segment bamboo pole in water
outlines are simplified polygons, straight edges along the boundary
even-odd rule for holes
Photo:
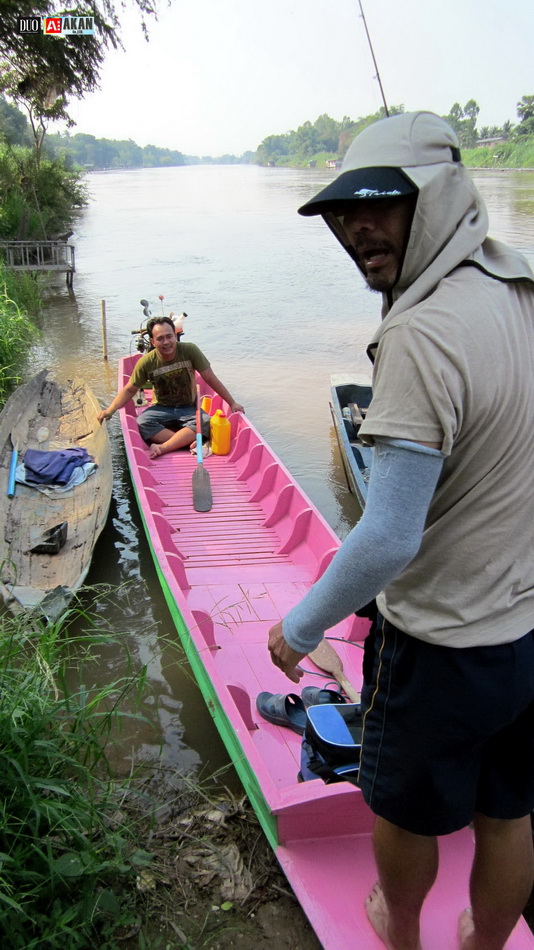
[[[108,357],[107,348],[107,341],[106,318],[106,304],[105,300],[101,300],[102,333],[103,355],[103,360],[107,361]]]

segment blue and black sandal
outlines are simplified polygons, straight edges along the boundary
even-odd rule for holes
[[[273,724],[286,727],[300,735],[304,734],[306,723],[306,712],[302,698],[295,694],[273,694],[269,692],[261,692],[258,696],[256,702],[257,710],[264,719]]]
[[[338,690],[333,690],[311,686],[307,686],[302,689],[301,697],[306,709],[312,705],[335,704],[341,704],[347,702]]]

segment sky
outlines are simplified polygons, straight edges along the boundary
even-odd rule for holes
[[[124,51],[109,51],[101,75],[101,90],[71,103],[70,111],[77,124],[71,131],[176,149],[188,155],[215,156],[253,151],[270,134],[283,134],[324,113],[339,121],[346,115],[353,119],[376,111],[383,103],[357,0],[171,0],[170,7],[162,0],[158,23],[149,18],[149,43],[142,36],[139,11],[132,0],[126,0],[126,12],[117,0]],[[387,104],[404,106],[406,111],[425,109],[446,115],[454,103],[475,99],[480,107],[478,127],[517,121],[516,105],[523,95],[534,95],[534,59],[531,52],[534,33],[534,0],[361,0]]]

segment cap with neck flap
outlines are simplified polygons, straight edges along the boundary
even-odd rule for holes
[[[446,121],[433,113],[423,111],[396,115],[373,123],[356,137],[347,151],[339,177],[298,210],[304,217],[321,214],[347,252],[358,263],[342,226],[342,218],[354,201],[401,198],[406,195],[416,195],[417,199],[407,248],[398,281],[392,291],[384,297],[383,314],[402,311],[415,304],[430,292],[444,276],[460,265],[474,265],[498,280],[533,280],[532,272],[524,258],[517,252],[487,237],[488,219],[485,205],[461,159],[457,136]]]
[[[353,200],[395,197],[417,193],[417,184],[411,180],[409,169],[416,166],[446,163],[454,164],[460,163],[461,156],[457,138],[450,126],[436,115],[428,112],[415,113],[405,113],[376,122],[369,126],[354,139],[346,154],[339,176],[318,194],[299,209],[299,215],[310,216],[329,212],[339,213]]]

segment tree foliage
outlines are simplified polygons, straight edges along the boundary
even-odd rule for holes
[[[175,166],[186,164],[186,158],[181,152],[149,145],[141,147],[132,140],[112,140],[82,133],[73,134],[64,134],[48,135],[46,145],[47,153],[63,160],[65,164],[94,169]]]
[[[27,120],[23,114],[13,105],[7,102],[6,99],[0,96],[0,141],[16,145],[29,145],[31,141],[31,137]]]
[[[368,125],[385,115],[383,108],[375,114],[360,118],[355,121],[346,116],[340,121],[335,120],[326,114],[320,115],[314,122],[306,121],[296,129],[284,134],[267,136],[260,144],[256,152],[256,161],[262,165],[307,164],[318,155],[327,155],[335,159],[343,158],[353,138]],[[404,106],[392,106],[389,114],[404,112]]]
[[[93,17],[94,35],[68,35],[61,38],[47,35],[42,31],[25,34],[17,32],[18,17],[39,17],[65,13],[65,8],[61,0],[2,0],[2,10],[0,18],[0,88],[11,100],[25,109],[29,119],[38,161],[40,157],[43,140],[49,121],[61,118],[69,123],[68,102],[70,98],[80,98],[97,87],[106,52],[109,47],[116,48],[121,46],[119,17],[113,0],[84,0],[79,9],[71,12]],[[157,0],[132,0],[140,10],[142,28],[146,34],[146,15],[156,15]],[[121,7],[125,8],[125,1],[121,0]]]
[[[517,113],[521,121],[515,130],[516,137],[521,137],[534,135],[534,95],[524,95],[519,103],[517,103]]]
[[[522,122],[527,121],[532,118],[534,118],[534,95],[524,95],[519,103],[517,103],[517,114]]]
[[[477,118],[480,110],[478,105],[474,99],[470,99],[463,107],[457,102],[453,104],[448,115],[443,116],[449,123],[457,135],[461,147],[467,148],[471,148],[475,146],[479,136],[476,128]]]
[[[42,240],[55,238],[69,231],[80,209],[86,202],[86,192],[79,174],[67,168],[61,161],[44,159],[38,165],[33,151],[19,146],[2,146],[0,150],[0,240]]]
[[[377,120],[385,118],[385,111],[382,107],[378,112],[353,120],[345,115],[340,123],[323,113],[314,123],[308,121],[288,133],[267,136],[257,148],[255,160],[258,164],[296,166],[323,163],[328,159],[340,160],[344,157],[351,142],[365,128]],[[490,147],[487,164],[491,165],[501,158],[509,159],[513,167],[530,167],[530,147],[520,153],[513,143],[529,142],[534,134],[534,96],[526,95],[516,106],[521,122],[515,127],[509,119],[500,126],[484,126],[478,132],[477,123],[480,108],[475,99],[469,99],[463,106],[457,102],[452,105],[448,114],[443,116],[456,132],[463,150],[475,149],[480,138],[500,138],[504,146],[510,141],[510,149],[494,151]],[[404,113],[404,105],[389,107],[389,115]],[[477,149],[481,161],[486,162],[486,158],[482,155],[483,149]]]
[[[75,35],[58,38],[43,33],[19,34],[17,30],[18,17],[54,16],[65,12],[65,4],[59,0],[2,0],[2,14],[0,18],[0,65],[19,69],[24,92],[46,83],[55,86],[72,96],[80,96],[97,88],[101,69],[107,49],[120,47],[120,19],[113,0],[84,0],[79,5],[80,9],[69,11],[93,17],[95,35]],[[156,15],[158,0],[132,0],[140,10],[141,24],[146,36],[146,15]],[[121,0],[120,5],[123,9],[127,5]]]

